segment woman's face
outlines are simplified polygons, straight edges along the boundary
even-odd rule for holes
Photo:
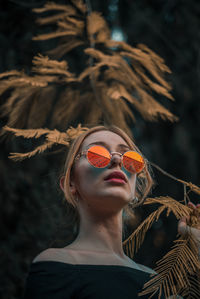
[[[82,155],[75,163],[72,176],[71,184],[72,192],[81,202],[81,204],[86,204],[88,208],[102,210],[106,211],[111,210],[113,211],[121,209],[133,199],[135,195],[136,174],[129,173],[123,166],[120,155],[114,154],[112,157],[111,162],[106,168],[96,168],[89,163],[86,156]],[[99,131],[91,134],[83,141],[81,151],[87,150],[90,146],[97,145],[101,145],[108,149],[111,152],[116,152],[123,153],[130,149],[130,148],[124,139],[117,134],[110,131]],[[124,175],[125,180],[120,181],[114,178],[120,174]]]

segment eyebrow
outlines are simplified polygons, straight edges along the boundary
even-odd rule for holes
[[[87,148],[92,145],[101,145],[106,147],[107,149],[109,147],[107,143],[100,141],[95,141],[97,142],[93,142],[88,145]],[[130,149],[130,146],[123,144],[118,144],[117,147],[120,148]]]

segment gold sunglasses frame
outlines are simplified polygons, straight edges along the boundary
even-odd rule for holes
[[[129,150],[123,153],[124,154],[117,152],[111,152],[105,147],[100,145],[96,145],[98,146],[104,148],[109,153],[110,157],[110,161],[107,166],[101,167],[97,167],[90,162],[88,158],[87,154],[89,150],[90,149],[95,146],[95,145],[88,148],[88,149],[81,152],[75,157],[75,161],[76,161],[81,158],[81,156],[85,155],[86,156],[88,161],[90,164],[91,165],[96,168],[104,168],[110,165],[113,155],[116,154],[120,155],[122,163],[125,169],[131,173],[137,173],[137,174],[141,173],[144,168],[145,164],[145,160],[143,156],[139,153],[135,151],[131,150]],[[123,156],[128,152],[134,152],[140,155],[142,158],[144,162],[144,164],[142,170],[138,172],[134,171],[136,172],[130,172],[124,165],[122,156]]]

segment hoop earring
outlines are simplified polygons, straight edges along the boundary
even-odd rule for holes
[[[77,204],[79,201],[79,200],[78,196],[75,196],[74,199]]]
[[[134,197],[129,204],[130,205],[132,206],[133,205],[137,204],[139,201],[138,197]]]

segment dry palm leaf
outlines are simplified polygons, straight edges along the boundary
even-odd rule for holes
[[[172,248],[161,260],[157,262],[157,266],[155,270],[158,274],[154,275],[144,286],[144,290],[139,295],[146,295],[152,293],[152,295],[148,298],[151,298],[155,293],[159,292],[158,299],[162,298],[161,297],[162,293],[164,293],[166,299],[167,297],[175,295],[183,295],[185,298],[190,299],[188,298],[198,299],[200,294],[200,281],[197,276],[200,270],[200,261],[199,261],[197,245],[196,243],[190,234],[185,235],[187,236],[182,236],[174,242],[175,244]]]
[[[200,271],[200,263],[198,257],[198,252],[197,245],[190,233],[189,233],[175,241],[175,244],[171,251],[166,254],[157,264],[159,266],[154,270],[158,273],[152,276],[154,277],[144,285],[144,289],[139,295],[144,295],[151,294],[150,299],[157,291],[160,299],[163,292],[166,298],[172,295],[193,294],[194,298],[200,298],[195,295],[199,294],[198,285],[200,282],[199,278],[194,276]],[[158,198],[148,198],[144,204],[161,204],[161,206],[155,211],[150,214],[129,237],[128,239],[123,242],[125,249],[129,255],[133,258],[134,253],[137,252],[144,240],[145,235],[149,228],[152,226],[153,222],[158,220],[162,212],[165,210],[168,217],[171,211],[177,219],[190,216],[190,226],[194,226],[199,225],[199,219],[197,214],[188,207],[180,203],[169,197],[160,197]]]
[[[66,61],[59,62],[54,60],[51,60],[44,56],[41,55],[34,57],[33,62],[34,64],[33,71],[35,75],[29,76],[21,72],[14,72],[7,74],[8,79],[2,79],[0,82],[0,95],[7,91],[10,91],[10,96],[1,108],[1,116],[8,116],[8,120],[7,125],[11,127],[28,128],[33,128],[40,127],[44,125],[53,106],[53,102],[55,101],[58,94],[57,85],[61,88],[63,84],[73,79],[73,75],[68,71],[68,67]]]
[[[32,151],[27,153],[10,153],[10,154],[9,158],[15,161],[21,161],[27,158],[29,158],[39,153],[42,153],[56,144],[60,144],[65,146],[69,146],[71,140],[75,139],[76,138],[81,134],[87,130],[88,128],[83,127],[82,128],[80,124],[75,128],[71,127],[65,132],[60,132],[56,129],[52,130],[46,129],[17,129],[11,128],[7,126],[3,127],[3,130],[13,133],[17,137],[21,136],[28,139],[31,138],[35,138],[37,139],[41,137],[41,136],[45,136],[45,140],[46,140],[42,145],[35,147],[37,148]]]
[[[56,24],[58,30],[49,33],[40,35],[34,38],[34,40],[43,40],[62,37],[60,44],[54,49],[48,52],[54,55],[58,58],[60,58],[64,55],[70,51],[75,47],[84,44],[88,47],[93,42],[97,43],[101,43],[109,39],[110,35],[110,31],[104,19],[99,12],[94,12],[88,13],[87,8],[83,1],[79,1],[75,0],[72,5],[59,5],[53,2],[45,4],[46,5],[42,8],[32,10],[37,13],[45,13],[54,11],[54,15],[42,17],[37,20],[40,25]]]
[[[26,154],[12,153],[11,158],[15,160],[22,160],[43,152],[55,144],[60,144],[68,146],[70,140],[87,129],[80,126],[76,128],[69,128],[65,133],[54,130],[32,128],[45,127],[49,121],[52,127],[59,127],[65,130],[70,123],[79,117],[83,117],[83,123],[96,123],[102,120],[116,125],[129,132],[128,121],[135,120],[130,104],[146,119],[152,121],[161,118],[173,121],[177,118],[154,98],[155,93],[172,100],[171,87],[164,77],[165,73],[171,72],[162,59],[145,45],[139,45],[135,48],[123,42],[111,41],[109,29],[103,17],[97,12],[88,13],[86,5],[80,0],[71,0],[70,5],[59,5],[53,2],[46,3],[44,7],[33,11],[50,14],[37,20],[40,25],[56,24],[57,28],[55,32],[46,33],[35,38],[35,40],[45,40],[55,38],[59,39],[57,48],[50,50],[48,55],[53,55],[57,59],[63,58],[67,53],[80,45],[84,47],[84,53],[90,57],[89,62],[83,71],[76,76],[69,71],[66,60],[59,61],[40,55],[34,57],[32,72],[29,76],[21,72],[13,70],[0,75],[0,95],[9,93],[8,100],[2,105],[1,115],[8,117],[8,126],[4,128],[4,132],[11,132],[18,136],[22,136],[26,138],[39,138],[44,135],[46,142]],[[188,289],[185,282],[189,283],[194,295],[195,278],[190,282],[186,272],[192,275],[199,266],[196,259],[195,248],[190,234],[187,238],[178,240],[171,252],[163,258],[164,262],[159,262],[157,271],[160,274],[147,284],[147,289],[143,292],[156,292],[168,294],[170,287],[174,295],[178,290],[187,293]],[[164,198],[148,199],[145,204],[161,203],[161,207],[151,214],[124,243],[131,256],[137,251],[143,242],[145,233],[158,218],[163,211],[167,209],[167,217],[171,211],[179,219],[190,214],[190,209],[168,197]],[[199,188],[191,183],[183,182],[192,190],[199,193]],[[177,253],[184,261],[184,266],[176,260]],[[30,128],[25,130],[10,128],[11,127]],[[131,246],[135,240],[136,247]],[[174,277],[178,272],[178,280]],[[178,282],[176,287],[174,284],[174,280]],[[170,266],[170,270],[168,270],[165,265]],[[187,270],[190,265],[192,270]]]
[[[8,116],[8,121],[7,125],[13,127],[26,128],[46,126],[47,119],[51,119],[51,125],[63,129],[72,121],[83,115],[83,106],[87,107],[85,115],[84,122],[96,123],[100,120],[105,120],[122,128],[126,131],[129,131],[127,124],[129,120],[136,120],[127,103],[131,104],[136,107],[141,114],[147,119],[154,120],[160,115],[165,119],[167,118],[173,120],[174,116],[166,109],[153,99],[149,92],[149,89],[143,81],[142,77],[137,76],[121,56],[115,53],[111,55],[107,55],[98,50],[89,48],[84,51],[96,61],[95,65],[87,67],[77,78],[69,71],[66,61],[57,61],[41,55],[34,57],[32,70],[34,75],[28,76],[23,73],[14,73],[6,75],[6,79],[2,78],[0,82],[0,93],[2,94],[7,91],[11,91],[10,96],[1,109],[3,116]],[[93,90],[90,84],[91,79],[95,81],[95,90]],[[165,95],[168,96],[168,92],[166,87],[162,87],[165,91]],[[98,97],[98,101],[93,105],[96,97]],[[91,117],[87,117],[88,110]],[[118,111],[119,118],[115,112]],[[26,117],[22,115],[24,112]],[[62,117],[58,116],[62,114]]]
[[[88,13],[83,1],[74,0],[67,5],[62,5],[52,2],[46,3],[43,8],[33,10],[38,13],[45,13],[45,16],[39,18],[38,22],[42,25],[55,24],[57,28],[56,32],[46,33],[35,38],[41,40],[59,38],[58,46],[49,53],[58,59],[62,58],[62,61],[51,59],[46,56],[38,55],[33,58],[33,66],[31,75],[27,75],[23,72],[15,71],[6,72],[0,75],[0,96],[6,94],[7,100],[1,107],[0,114],[8,118],[7,126],[12,127],[23,128],[56,127],[61,130],[65,130],[70,125],[79,118],[81,122],[89,125],[104,121],[118,126],[130,133],[129,122],[135,121],[132,107],[140,112],[145,119],[152,121],[156,121],[159,117],[173,121],[177,118],[154,98],[155,93],[172,100],[171,87],[164,77],[164,73],[171,73],[162,58],[149,49],[144,45],[140,45],[136,48],[132,47],[124,42],[111,41],[109,29],[103,17],[97,12]],[[84,49],[83,56],[88,55],[89,59],[83,70],[76,75],[70,71],[64,55],[81,44]]]
[[[137,251],[138,251],[144,240],[146,232],[150,229],[153,223],[158,220],[162,212],[166,211],[166,216],[168,216],[172,212],[178,220],[182,217],[185,217],[190,215],[190,208],[169,197],[159,197],[157,198],[147,198],[145,202],[144,203],[145,205],[154,204],[160,204],[161,206],[149,215],[138,227],[123,243],[128,254],[132,259],[134,255]]]
[[[107,85],[107,93],[111,99],[116,100],[120,99],[125,100],[132,104],[142,114],[145,119],[152,120],[156,120],[160,116],[164,119],[168,119],[172,121],[176,119],[173,114],[156,101],[151,94],[151,89],[155,90],[157,86],[157,92],[162,94],[171,99],[173,99],[169,92],[170,88],[169,86],[162,86],[157,83],[153,83],[148,85],[144,82],[143,77],[136,74],[133,70],[120,54],[113,53],[110,55],[103,54],[102,52],[91,48],[89,48],[84,51],[91,56],[98,62],[93,66],[89,67],[87,71],[85,71],[84,75],[93,74],[98,71],[99,77],[95,76],[95,78],[98,82],[98,78],[103,78]],[[141,62],[139,60],[135,60],[135,66]],[[155,70],[154,73],[159,74]],[[122,55],[125,57],[125,54]]]
[[[200,195],[200,187],[199,187],[194,184],[193,183],[184,181],[179,179],[178,181],[182,183],[188,187],[189,187],[191,191],[195,192],[196,194]]]
[[[184,193],[188,193],[186,191],[187,187],[189,187],[190,191],[194,192],[199,195],[200,195],[200,187],[199,187],[196,185],[190,182],[187,182],[183,180],[177,178],[173,175],[168,173],[164,170],[154,163],[153,162],[149,162],[151,166],[155,167],[158,170],[163,174],[166,176],[167,176],[176,181],[181,183],[182,185],[183,183],[184,189]],[[186,194],[186,198],[188,195],[189,194]]]

